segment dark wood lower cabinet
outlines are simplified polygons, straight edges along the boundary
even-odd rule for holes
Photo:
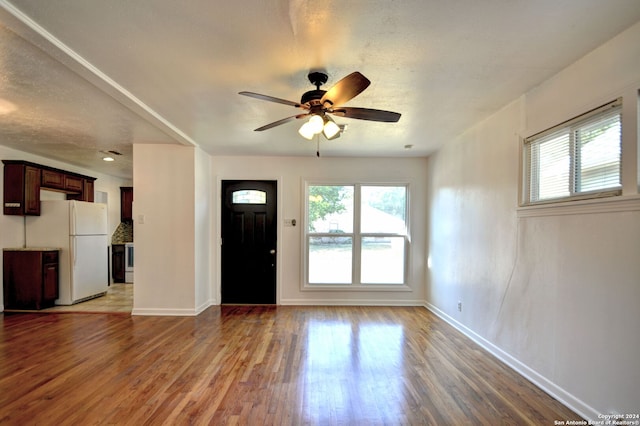
[[[125,244],[112,244],[112,274],[114,283],[125,283]]]
[[[44,250],[4,249],[3,254],[3,280],[5,309],[40,309],[53,306],[55,301],[58,297],[59,274],[58,269],[58,250]]]

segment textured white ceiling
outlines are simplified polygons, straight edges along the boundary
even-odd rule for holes
[[[199,146],[211,154],[238,155],[314,155],[316,146],[297,135],[298,121],[259,133],[252,129],[299,112],[291,107],[240,96],[236,93],[246,90],[295,101],[312,87],[306,77],[310,69],[324,68],[330,76],[325,89],[357,69],[371,80],[371,86],[346,105],[402,112],[398,124],[336,118],[338,124],[349,124],[346,133],[336,141],[321,141],[324,156],[424,156],[640,19],[639,0],[536,0],[451,0],[364,1],[248,0],[242,2],[155,0],[0,0],[0,143],[114,175],[130,177],[132,143],[179,143]],[[114,149],[124,153],[118,164],[101,164],[99,151]]]

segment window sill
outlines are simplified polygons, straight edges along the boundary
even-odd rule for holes
[[[552,203],[547,204],[522,207],[517,208],[517,217],[537,217],[567,215],[584,214],[607,213],[617,212],[636,211],[640,210],[640,195],[624,195],[612,197],[590,199]]]
[[[353,284],[347,285],[340,284],[332,285],[311,285],[307,284],[302,286],[301,291],[318,291],[322,292],[335,291],[368,292],[410,292],[414,290],[410,287],[403,284],[394,284],[390,285],[381,284],[357,285]]]

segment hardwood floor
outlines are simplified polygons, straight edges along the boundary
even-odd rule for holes
[[[23,313],[28,312],[37,313],[74,313],[131,313],[133,308],[133,284],[122,284],[116,283],[109,286],[106,294],[102,296],[71,305],[57,305],[52,307],[39,310],[18,310],[6,309],[5,312],[14,313]]]
[[[246,424],[250,425],[355,424],[424,424],[443,425],[480,424],[553,425],[555,420],[578,420],[576,415],[422,307],[353,307],[213,306],[197,317],[144,317],[121,314],[29,313],[1,315],[0,335],[0,423],[21,425],[104,424]]]
[[[76,304],[68,306],[55,306],[40,311],[45,313],[56,312],[122,312],[131,313],[133,305],[133,284],[112,283],[108,288],[106,295],[92,299]]]

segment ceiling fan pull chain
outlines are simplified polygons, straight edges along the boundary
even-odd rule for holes
[[[317,145],[317,151],[316,153],[318,158],[320,157],[319,144],[319,135],[320,134],[316,135]]]

